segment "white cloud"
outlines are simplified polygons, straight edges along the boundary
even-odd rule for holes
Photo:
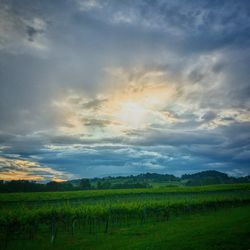
[[[80,10],[83,11],[89,11],[94,9],[98,9],[102,8],[105,3],[105,1],[103,0],[104,1],[96,0],[76,0],[76,2],[78,5]]]

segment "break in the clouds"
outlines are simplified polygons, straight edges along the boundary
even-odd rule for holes
[[[72,178],[111,175],[126,175],[147,172],[172,173],[178,175],[186,173],[210,169],[214,169],[234,175],[246,175],[250,173],[250,75],[249,71],[250,59],[250,4],[248,0],[195,1],[161,0],[154,1],[78,0],[51,1],[47,0],[0,0],[0,179],[62,180]]]

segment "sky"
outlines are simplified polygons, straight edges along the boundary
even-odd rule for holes
[[[21,179],[43,181],[53,180],[57,181],[80,178],[127,175],[149,172],[173,174],[177,176],[184,174],[207,170],[217,170],[235,176],[244,176],[250,174],[250,2],[246,0],[136,0],[0,0],[0,179],[7,180]]]

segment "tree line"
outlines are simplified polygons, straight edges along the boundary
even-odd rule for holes
[[[111,182],[107,181],[98,181],[96,186],[92,185],[89,179],[81,179],[79,185],[75,186],[70,182],[60,182],[52,181],[45,184],[38,183],[34,181],[20,180],[4,181],[0,180],[0,193],[17,192],[38,192],[61,191],[76,191],[80,190],[101,189],[113,189],[136,188],[147,188],[152,187],[147,183],[123,183],[111,184]]]
[[[115,189],[138,188],[151,188],[153,183],[160,183],[166,186],[176,185],[195,186],[222,184],[245,183],[250,182],[250,176],[240,177],[236,178],[228,175],[224,173],[212,170],[190,174],[185,174],[180,177],[177,177],[173,175],[163,174],[150,173],[140,174],[136,176],[125,176],[97,178],[89,179],[85,178],[81,179],[62,182],[51,181],[45,184],[35,182],[35,181],[18,180],[12,181],[0,181],[0,192],[36,192],[59,191],[73,191],[78,190],[101,189]]]

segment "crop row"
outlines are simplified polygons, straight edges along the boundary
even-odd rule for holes
[[[194,199],[173,201],[169,200],[128,202],[117,204],[83,205],[75,207],[66,204],[58,207],[43,207],[35,209],[30,209],[26,207],[16,207],[16,209],[9,210],[2,208],[0,211],[0,225],[2,234],[6,233],[6,237],[19,232],[26,233],[32,236],[38,231],[39,227],[43,225],[49,227],[51,232],[51,243],[55,240],[59,225],[63,225],[73,233],[77,224],[89,228],[90,232],[95,225],[101,225],[103,231],[107,232],[112,224],[126,222],[133,220],[141,221],[139,223],[144,223],[149,219],[154,218],[167,221],[172,215],[187,213],[192,213],[196,211],[201,211],[213,208],[214,209],[223,206],[241,205],[250,203],[250,197],[228,197],[217,199],[209,196],[205,199]]]
[[[6,193],[0,194],[0,204],[3,204],[7,202],[20,202],[41,201],[60,200],[58,201],[65,200],[76,199],[100,197],[110,197],[115,195],[120,196],[144,194],[161,194],[174,193],[172,194],[179,193],[189,193],[212,192],[219,191],[242,190],[250,190],[250,183],[244,184],[235,184],[213,185],[208,186],[188,187],[166,187],[161,188],[129,189],[124,189],[118,190],[120,189],[110,190],[90,190],[80,191],[58,192],[48,192],[26,193],[9,193],[11,194]]]

